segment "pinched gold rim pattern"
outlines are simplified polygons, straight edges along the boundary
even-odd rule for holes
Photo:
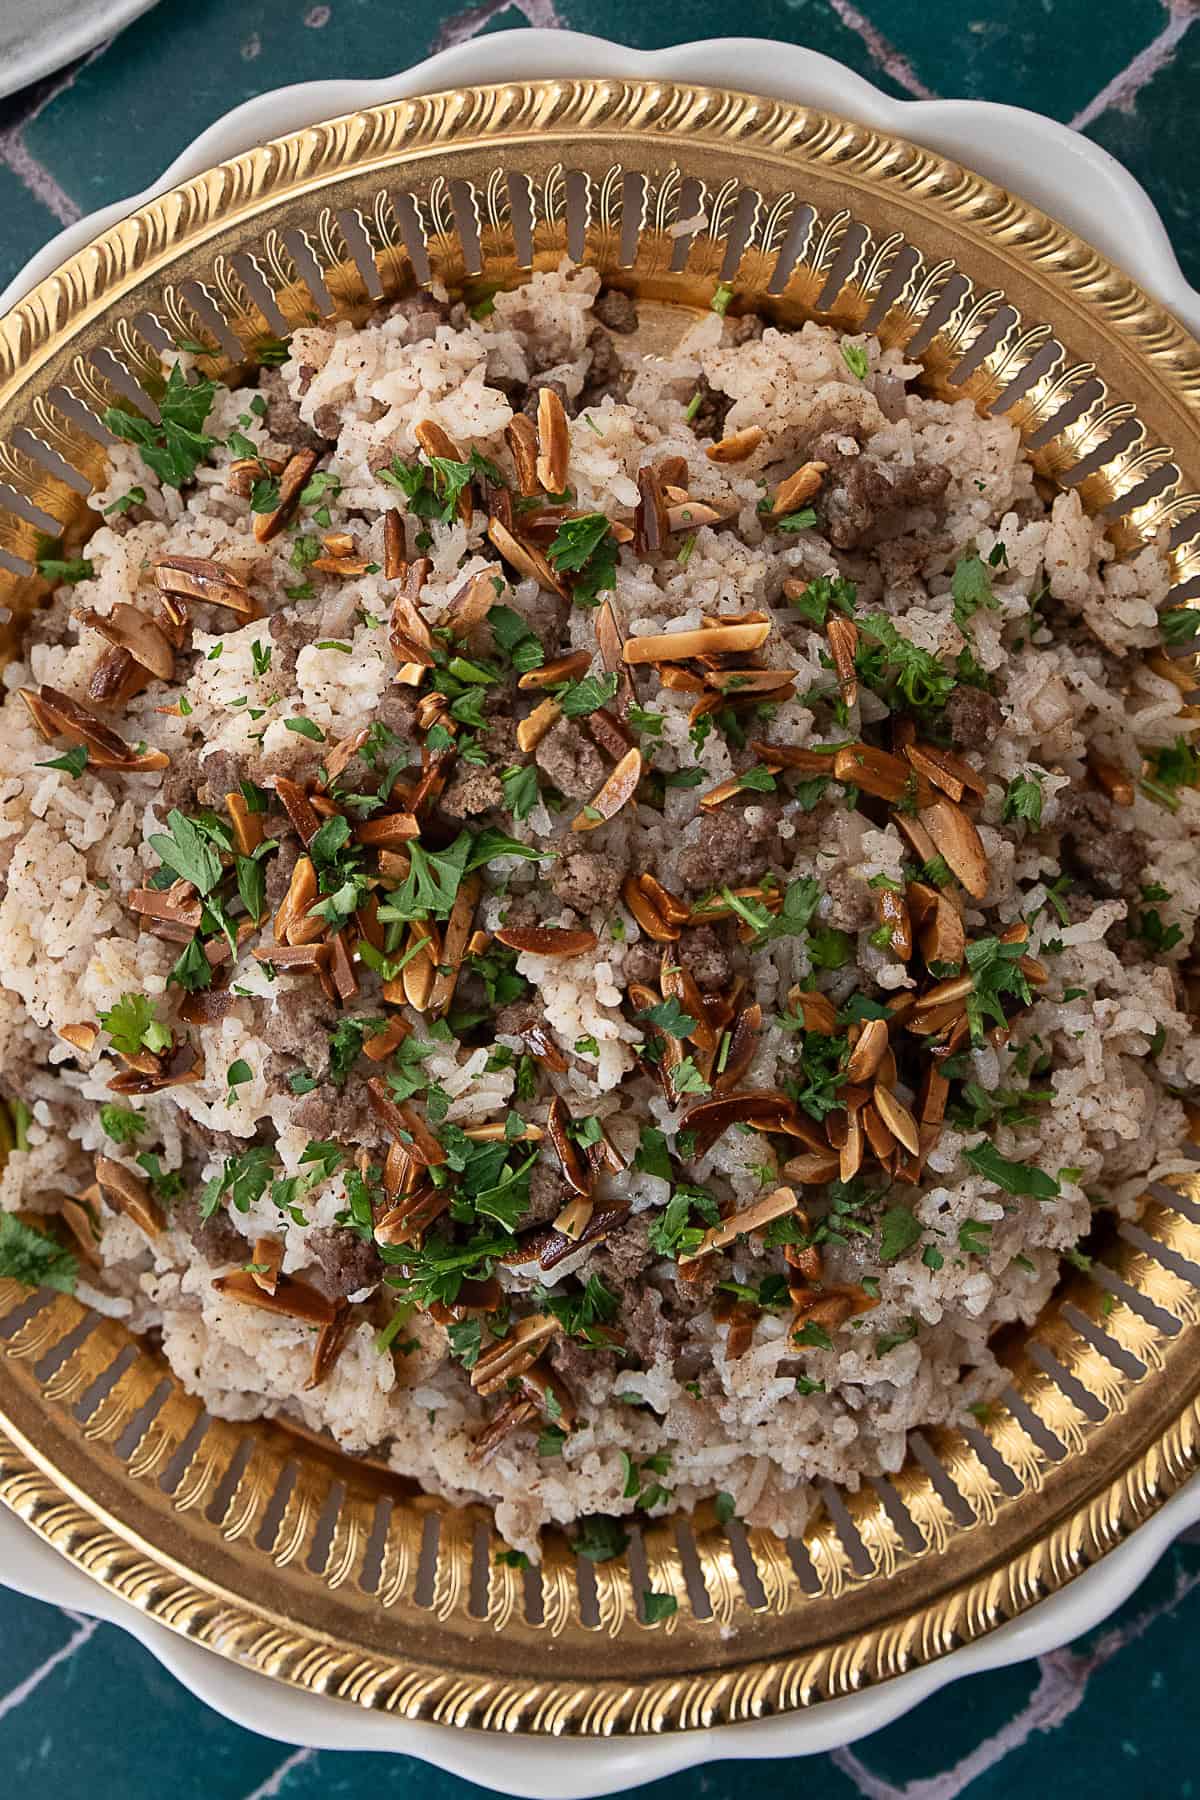
[[[1200,1178],[1158,1187],[1088,1275],[1074,1275],[1011,1359],[1012,1385],[984,1425],[927,1432],[893,1479],[829,1501],[795,1544],[697,1515],[644,1526],[625,1557],[592,1566],[551,1533],[536,1571],[502,1564],[488,1513],[435,1500],[275,1424],[210,1421],[151,1349],[66,1296],[30,1297],[0,1281],[0,1499],[97,1580],[173,1629],[280,1680],[407,1716],[510,1732],[602,1735],[702,1727],[789,1711],[920,1666],[1010,1619],[1102,1555],[1172,1494],[1197,1464]],[[1200,348],[1126,276],[1041,213],[933,153],[813,110],[726,92],[651,82],[557,81],[460,91],[372,109],[265,145],[148,203],[43,282],[0,323],[0,505],[0,595],[19,624],[39,595],[32,564],[40,531],[86,532],[84,492],[105,467],[100,411],[125,391],[152,405],[164,342],[184,334],[218,345],[207,367],[235,376],[263,340],[323,312],[356,319],[426,279],[512,283],[570,252],[646,298],[705,305],[720,278],[784,324],[816,316],[909,347],[933,393],[1008,410],[1046,480],[1074,480],[1089,508],[1110,507],[1117,548],[1128,552],[1168,527],[1179,600],[1200,572],[1197,498]],[[637,1598],[649,1586],[679,1600],[672,1619],[647,1627]],[[701,211],[708,222],[691,237],[670,229]]]

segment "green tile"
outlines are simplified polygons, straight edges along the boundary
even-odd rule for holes
[[[864,8],[875,25],[909,61],[924,85],[942,96],[985,99],[1024,106],[1068,121],[1157,34],[1164,22],[1161,0],[1135,0],[1099,8],[1090,0],[999,0],[973,8],[965,18],[942,0],[918,7],[909,0],[868,0]]]
[[[65,1647],[80,1628],[75,1622],[57,1609],[18,1595],[0,1593],[0,1702],[26,1682]]]
[[[3,1792],[38,1800],[164,1800],[242,1800],[264,1782],[288,1753],[277,1745],[230,1724],[189,1696],[135,1640],[113,1627],[101,1626],[82,1649],[58,1665],[24,1702],[0,1717],[0,1767],[4,1772]],[[0,1627],[7,1624],[14,1597],[0,1594]]]
[[[4,286],[23,265],[45,242],[62,228],[62,222],[39,201],[7,166],[0,164],[0,287]]]
[[[1039,1681],[1038,1665],[1026,1662],[963,1680],[924,1702],[910,1714],[855,1745],[855,1754],[874,1775],[900,1785],[910,1781],[930,1780],[956,1765],[983,1741],[1002,1731],[1008,1722],[1022,1712]]]
[[[1200,91],[1200,31],[1194,23],[1171,58],[1125,108],[1110,108],[1088,127],[1086,134],[1114,154],[1147,189],[1161,214],[1185,273],[1194,284],[1200,282],[1200,205],[1193,163],[1183,148],[1194,141],[1197,95]]]

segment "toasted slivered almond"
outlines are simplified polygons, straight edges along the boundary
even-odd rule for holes
[[[644,465],[637,470],[636,481],[639,497],[635,512],[634,549],[639,557],[663,551],[670,528],[664,486],[678,471],[673,468],[666,472],[654,465]]]
[[[791,669],[775,669],[720,669],[707,671],[703,679],[706,686],[712,690],[714,695],[731,705],[757,704],[767,697],[780,701],[790,696],[798,672]]]
[[[617,764],[599,791],[571,822],[571,830],[575,832],[591,830],[615,816],[634,796],[642,776],[643,762],[640,750],[635,747],[630,749]]]
[[[468,1454],[468,1459],[477,1466],[482,1466],[493,1456],[503,1442],[512,1432],[533,1421],[538,1414],[535,1402],[517,1395],[507,1401],[492,1418],[474,1441]]]
[[[1005,944],[1027,943],[1030,935],[1030,928],[1027,920],[1021,919],[1011,924],[998,934],[998,940]]]
[[[467,955],[473,958],[484,954],[490,941],[490,933],[484,930],[476,928],[470,936],[467,946]]]
[[[166,596],[180,596],[222,606],[246,618],[255,617],[257,610],[256,604],[242,581],[220,563],[210,559],[171,555],[158,558],[154,565],[154,577],[157,588]]]
[[[59,1215],[70,1230],[78,1248],[89,1264],[96,1268],[101,1266],[100,1242],[101,1237],[95,1205],[99,1190],[94,1186],[80,1197],[64,1196],[59,1207]]]
[[[506,1385],[508,1381],[529,1369],[543,1348],[561,1329],[561,1323],[555,1315],[549,1312],[530,1314],[516,1322],[507,1336],[480,1354],[471,1372],[471,1385],[477,1392],[487,1395]]]
[[[290,820],[306,847],[320,827],[320,820],[303,788],[297,783],[286,777],[276,776],[274,785],[276,793]]]
[[[331,956],[331,946],[324,941],[298,945],[274,945],[256,947],[252,953],[256,960],[270,963],[286,973],[298,973],[319,972],[328,964]]]
[[[894,804],[911,797],[920,805],[928,806],[935,796],[928,782],[899,757],[864,743],[845,746],[836,752],[833,759],[833,773],[835,778]]]
[[[254,1266],[250,1271],[255,1281],[265,1292],[273,1294],[277,1287],[281,1271],[285,1247],[281,1239],[274,1236],[261,1236],[255,1240],[251,1261]]]
[[[694,979],[680,959],[678,952],[666,948],[661,959],[660,988],[665,1000],[673,997],[678,1000],[683,1013],[694,1021],[685,1036],[703,1052],[712,1053],[717,1050],[719,1042],[718,1034],[708,1019],[703,997]]]
[[[921,1126],[941,1124],[949,1092],[949,1082],[931,1060],[925,1067],[917,1102]]]
[[[836,1283],[826,1285],[820,1289],[804,1290],[796,1300],[796,1317],[792,1325],[817,1324],[829,1329],[835,1329],[851,1317],[870,1311],[879,1304],[879,1298],[868,1294],[862,1287]]]
[[[405,999],[418,1012],[427,1011],[430,1005],[440,957],[440,938],[437,928],[429,922],[414,919],[410,922],[406,952],[412,952],[399,973],[398,980],[402,986]],[[390,997],[388,991],[394,985],[390,982],[385,985],[385,997]]]
[[[687,923],[694,925],[720,921],[735,916],[736,909],[721,897],[709,896],[691,908]],[[776,888],[766,888],[757,885],[734,888],[729,891],[735,899],[751,899],[771,913],[778,913],[782,908],[782,892]]]
[[[554,1229],[570,1239],[579,1241],[592,1218],[595,1208],[595,1202],[591,1196],[577,1195],[571,1197],[553,1221]]]
[[[354,1315],[353,1310],[344,1299],[337,1304],[335,1318],[320,1327],[314,1348],[309,1376],[305,1383],[305,1391],[309,1392],[320,1386],[333,1367],[346,1344]]]
[[[765,434],[760,426],[748,426],[706,447],[706,456],[710,461],[720,464],[735,464],[745,460],[763,442]]]
[[[566,487],[569,451],[569,440],[567,420],[561,397],[551,385],[544,385],[538,391],[537,414],[537,432],[538,442],[537,475],[542,488],[549,494],[562,494]]]
[[[959,1021],[966,1023],[965,1002],[945,1002],[935,1007],[914,1009],[907,1021],[908,1029],[916,1035],[929,1036],[938,1036],[957,1027]]]
[[[436,1017],[441,1017],[451,1006],[472,930],[475,911],[480,895],[482,879],[477,871],[462,878],[444,929],[437,973],[431,991],[428,1010]]]
[[[837,1015],[836,1010],[827,995],[817,990],[803,990],[797,986],[789,990],[788,1002],[802,1014],[806,1032],[828,1037],[837,1033]]]
[[[1024,954],[1018,961],[1018,966],[1030,984],[1037,986],[1045,986],[1049,979],[1049,973],[1044,964],[1037,959]]]
[[[117,1161],[101,1154],[96,1156],[95,1175],[101,1192],[108,1203],[127,1216],[150,1237],[159,1236],[167,1227],[166,1213],[153,1195],[148,1181]]]
[[[846,1126],[844,1140],[840,1146],[839,1165],[839,1177],[842,1182],[850,1182],[861,1168],[865,1149],[865,1138],[860,1111],[846,1113]]]
[[[687,903],[664,887],[652,874],[645,873],[637,877],[638,886],[652,902],[662,917],[669,923],[683,924],[691,917],[691,908]]]
[[[372,1033],[363,1040],[363,1052],[371,1061],[379,1063],[387,1060],[402,1041],[410,1035],[410,1027],[399,1014],[392,1014],[383,1029]]]
[[[311,917],[310,909],[318,897],[318,883],[314,864],[308,856],[300,856],[295,863],[288,889],[275,916],[273,929],[276,943],[311,943],[323,936],[327,928],[325,920]]]
[[[688,692],[705,695],[707,683],[705,678],[681,667],[665,664],[658,664],[660,685],[670,691]]]
[[[117,602],[107,616],[89,608],[80,610],[73,615],[78,621],[94,630],[116,648],[125,650],[141,667],[161,679],[168,680],[173,676],[175,663],[174,649],[159,625],[136,607],[124,602]]]
[[[616,717],[605,708],[597,708],[585,717],[584,724],[589,734],[601,749],[618,761],[626,754],[633,744],[631,735]]]
[[[585,650],[558,657],[540,667],[521,674],[517,686],[524,690],[534,690],[574,680],[586,673],[592,659],[590,652]]]
[[[990,873],[987,855],[978,831],[969,816],[951,800],[938,798],[932,805],[924,805],[920,815],[920,822],[950,869],[974,898],[983,900],[988,890]]]
[[[934,860],[938,853],[935,845],[927,830],[917,819],[905,814],[896,814],[893,821],[921,863],[925,864]]]
[[[378,814],[357,824],[353,834],[357,842],[370,846],[396,849],[420,835],[420,826],[414,812],[399,811],[385,814]],[[414,794],[414,807],[418,801],[418,796]]]
[[[744,786],[739,776],[733,776],[723,781],[716,786],[699,796],[699,806],[706,811],[712,811],[723,805],[736,795],[743,794],[754,798],[756,790]],[[766,768],[772,776],[779,773],[780,765],[767,763]]]
[[[821,461],[809,461],[778,484],[772,496],[771,513],[775,516],[786,514],[810,500],[819,490],[829,465]]]
[[[904,895],[884,887],[876,894],[881,926],[887,927],[891,933],[889,948],[901,961],[908,961],[912,954],[913,944],[910,913]]]
[[[941,980],[919,997],[913,1012],[922,1012],[962,1001],[973,991],[974,985],[973,977],[969,972]]]
[[[37,692],[23,688],[18,690],[37,727],[48,740],[57,735],[87,746],[90,763],[95,767],[133,773],[153,772],[168,767],[169,758],[163,751],[137,752],[80,702],[44,683]]]
[[[261,544],[270,541],[284,529],[298,505],[300,496],[318,462],[318,452],[312,449],[301,449],[290,456],[279,478],[279,496],[277,505],[271,512],[255,514],[253,528],[255,540]]]
[[[895,1138],[913,1154],[919,1154],[919,1137],[917,1124],[910,1111],[886,1088],[877,1083],[873,1095],[873,1101],[884,1123]]]
[[[758,1045],[762,1022],[762,1007],[757,1003],[753,1003],[737,1013],[722,1060],[718,1059],[713,1087],[714,1094],[735,1090],[744,1078],[751,1064]]]
[[[56,1034],[77,1049],[89,1054],[94,1048],[99,1036],[99,1026],[92,1021],[63,1025]]]
[[[1134,782],[1128,773],[1117,764],[1090,748],[1087,754],[1088,767],[1100,787],[1117,806],[1126,807],[1133,806],[1135,794]]]
[[[506,1120],[496,1120],[477,1125],[463,1127],[463,1135],[472,1141],[483,1142],[541,1142],[546,1134],[541,1127],[530,1122],[524,1122],[524,1128],[514,1137],[510,1132]]]
[[[340,931],[330,936],[331,953],[328,970],[337,997],[344,1005],[358,993],[358,981],[345,932]]]
[[[519,493],[525,497],[536,497],[541,490],[538,474],[538,432],[533,423],[526,415],[518,413],[514,415],[505,429],[505,437],[514,461]],[[562,493],[560,487],[548,491]]]
[[[763,763],[771,763],[809,775],[833,775],[833,751],[821,751],[795,746],[789,746],[750,739],[748,747]]]
[[[911,920],[919,928],[924,926],[934,915],[940,895],[938,889],[923,881],[913,880],[908,883],[906,894]]]
[[[264,840],[263,814],[251,811],[241,791],[228,793],[225,797],[226,806],[230,815],[236,849],[242,856],[250,856]]]
[[[355,547],[352,535],[344,531],[323,533],[321,540],[325,552],[331,557],[345,557],[353,554]]]
[[[433,666],[433,638],[429,627],[414,601],[402,590],[396,594],[393,601],[389,631],[389,638],[396,662],[412,659],[423,662],[427,666]]]
[[[391,508],[384,514],[384,577],[389,580],[402,579],[405,571],[405,543],[402,517],[399,509]]]
[[[239,1271],[213,1279],[213,1287],[223,1298],[304,1323],[323,1326],[331,1323],[336,1314],[336,1304],[309,1284],[293,1276],[281,1276],[273,1292],[265,1291],[249,1272]]]
[[[965,953],[965,932],[961,915],[953,904],[945,895],[937,894],[934,907],[919,930],[919,947],[927,966],[960,966]]]
[[[605,670],[610,673],[620,671],[622,666],[623,636],[619,628],[611,600],[605,599],[596,614],[596,641]]]
[[[867,1143],[872,1153],[880,1160],[888,1159],[895,1148],[896,1139],[884,1122],[873,1101],[869,1101],[862,1110],[862,1124]]]
[[[964,758],[939,747],[913,742],[903,745],[903,754],[909,762],[952,799],[960,801],[965,791],[969,791],[981,798],[986,796],[988,783],[986,778]]]
[[[668,531],[674,533],[694,531],[702,526],[722,523],[732,515],[728,511],[723,512],[705,503],[690,499],[684,503],[671,506],[667,509],[666,516]]]
[[[128,896],[129,909],[142,917],[170,921],[184,928],[188,936],[200,928],[202,912],[201,904],[192,883],[178,879],[167,889],[135,889]]]
[[[544,926],[524,927],[500,927],[493,935],[497,941],[514,950],[549,957],[570,957],[586,953],[596,947],[598,939],[595,933],[585,928],[575,928]]]
[[[562,708],[556,700],[546,698],[539,703],[528,717],[518,723],[516,733],[518,747],[525,752],[532,751],[562,717]]]
[[[1193,693],[1197,687],[1194,655],[1186,655],[1177,659],[1167,656],[1160,650],[1154,650],[1144,657],[1145,664],[1156,674],[1172,683],[1184,695]]]
[[[623,647],[624,661],[635,666],[658,662],[679,662],[701,655],[714,655],[757,650],[766,641],[771,629],[770,622],[732,623],[717,621],[705,629],[639,636],[627,640]]]
[[[795,1107],[788,1095],[776,1090],[742,1090],[703,1099],[688,1107],[681,1119],[680,1130],[694,1134],[695,1146],[691,1160],[697,1160],[706,1154],[725,1131],[736,1124],[769,1121],[765,1128],[772,1130],[784,1128],[780,1121],[794,1115]]]
[[[367,557],[338,557],[322,556],[314,559],[308,566],[316,572],[329,574],[344,579],[353,578],[365,574],[370,566]]]
[[[127,650],[110,648],[101,658],[93,670],[88,682],[88,697],[100,705],[122,705],[149,686],[149,672],[134,660]],[[172,716],[183,716],[178,701],[173,706],[154,709],[159,713]]]
[[[667,921],[650,895],[643,891],[637,879],[629,875],[623,881],[621,890],[622,898],[640,928],[653,941],[662,943],[675,942],[681,937],[678,925]]]
[[[779,1186],[708,1230],[694,1252],[680,1255],[678,1261],[681,1268],[733,1243],[736,1238],[762,1228],[775,1220],[794,1212],[798,1202],[794,1190],[786,1186]]]
[[[827,620],[826,631],[843,701],[848,706],[853,706],[857,697],[858,686],[854,659],[859,637],[858,629],[852,620],[834,614]]]
[[[558,594],[564,599],[569,598],[569,589],[547,559],[536,547],[518,539],[498,517],[494,516],[489,519],[487,531],[489,540],[500,555],[521,574],[536,581],[547,590]]]
[[[855,1084],[869,1082],[875,1074],[888,1047],[888,1022],[881,1019],[871,1019],[864,1022],[861,1033],[851,1050],[845,1071],[845,1080]]]

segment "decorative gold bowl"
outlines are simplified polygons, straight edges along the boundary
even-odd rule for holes
[[[800,1541],[684,1515],[641,1527],[622,1559],[592,1565],[550,1533],[538,1569],[506,1565],[486,1509],[453,1506],[279,1424],[212,1421],[154,1351],[68,1296],[36,1296],[0,1280],[0,1499],[88,1573],[171,1629],[296,1686],[409,1716],[506,1732],[600,1734],[674,1731],[786,1712],[919,1666],[983,1634],[1067,1582],[1161,1505],[1198,1464],[1200,1181],[1187,1177],[1148,1193],[1138,1226],[1121,1227],[1087,1275],[1072,1272],[1031,1333],[1006,1352],[1012,1384],[985,1424],[918,1435],[899,1474],[827,1500]],[[737,304],[791,326],[811,317],[907,346],[932,393],[1008,413],[1047,483],[1076,485],[1090,511],[1107,510],[1122,555],[1169,527],[1178,598],[1200,575],[1194,483],[1200,461],[1200,347],[1126,276],[1037,210],[933,153],[812,109],[717,90],[646,81],[553,81],[458,91],[366,110],[261,146],[144,205],[43,281],[0,324],[0,598],[11,609],[10,648],[42,589],[33,567],[40,532],[82,540],[107,451],[98,414],[121,394],[160,386],[159,350],[178,336],[218,338],[228,355],[206,367],[236,380],[259,344],[318,314],[358,319],[423,282],[514,284],[568,252],[643,298],[706,307],[719,280],[734,283]],[[648,1587],[677,1596],[678,1613],[653,1627],[641,1622],[636,1596]],[[709,223],[695,236],[670,231],[702,210]]]

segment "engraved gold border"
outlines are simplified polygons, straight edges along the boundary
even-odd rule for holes
[[[20,1290],[0,1286],[0,1500],[88,1573],[168,1627],[291,1684],[412,1717],[511,1732],[600,1735],[695,1728],[789,1711],[919,1666],[984,1633],[1070,1580],[1157,1508],[1197,1465],[1196,1265],[1200,1263],[1200,1180],[1186,1178],[1148,1200],[1136,1233],[1115,1240],[1104,1260],[1110,1289],[1074,1276],[1012,1360],[1012,1393],[980,1431],[937,1430],[882,1494],[867,1486],[814,1518],[794,1559],[768,1532],[726,1533],[707,1515],[646,1526],[635,1558],[587,1566],[554,1533],[533,1576],[497,1563],[488,1514],[408,1492],[395,1480],[273,1425],[208,1422],[151,1350],[65,1296],[19,1311]],[[243,347],[271,325],[234,252],[250,254],[285,322],[300,323],[317,303],[314,268],[337,314],[360,317],[374,301],[346,232],[352,214],[384,300],[412,287],[414,247],[388,192],[401,179],[414,197],[415,232],[435,274],[455,284],[479,267],[507,283],[555,260],[568,240],[571,179],[584,181],[583,257],[643,295],[705,305],[743,226],[736,283],[786,323],[812,315],[857,327],[876,304],[884,341],[918,345],[930,389],[988,407],[1003,395],[1047,479],[1093,459],[1080,488],[1089,507],[1119,502],[1114,534],[1126,549],[1173,525],[1172,575],[1180,588],[1200,572],[1195,522],[1200,347],[1128,277],[1036,209],[929,151],[815,110],[718,90],[654,82],[552,81],[459,91],[367,110],[259,147],[144,205],[41,283],[0,322],[0,475],[28,505],[0,510],[0,594],[19,619],[38,594],[28,567],[41,513],[72,534],[86,529],[81,494],[54,469],[54,455],[94,480],[104,449],[60,403],[62,386],[93,416],[117,394],[107,354],[151,394],[159,374],[146,311],[179,332],[206,326],[183,284],[196,283]],[[702,184],[710,222],[678,269],[670,229],[688,180]],[[638,1620],[635,1581],[678,1596],[677,1616],[652,1628]],[[527,179],[530,254],[521,262],[505,168]],[[779,254],[812,206],[785,281],[767,293]],[[920,253],[907,279],[893,281],[905,245]],[[1130,419],[1132,441],[1110,448],[1112,428]],[[12,435],[30,429],[49,458]]]

